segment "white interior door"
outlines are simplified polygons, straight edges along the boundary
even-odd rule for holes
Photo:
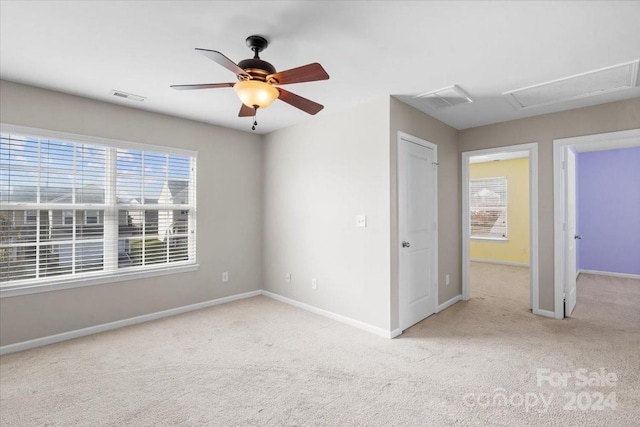
[[[436,309],[437,299],[437,191],[436,146],[432,144],[426,146],[400,138],[399,143],[398,162],[399,212],[399,321],[401,330],[404,330],[434,313]]]
[[[576,159],[574,151],[568,146],[565,153],[565,182],[566,186],[565,209],[566,214],[565,219],[565,243],[566,247],[565,252],[566,261],[565,270],[565,316],[570,316],[576,304],[576,274],[577,270],[576,253],[576,239],[578,238],[576,230]]]

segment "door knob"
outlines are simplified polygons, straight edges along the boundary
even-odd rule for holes
[[[579,239],[577,240],[581,239],[581,236],[580,235],[574,235],[574,239]]]
[[[402,247],[406,248],[409,247],[410,247],[410,243],[406,241],[403,241],[402,243]]]

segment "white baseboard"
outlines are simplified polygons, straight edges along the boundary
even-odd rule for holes
[[[636,279],[640,279],[640,274],[619,273],[593,270],[587,270],[581,269],[578,273],[589,274],[617,277]]]
[[[162,318],[196,310],[226,303],[233,301],[257,296],[261,295],[261,290],[244,293],[175,308],[147,314],[89,327],[57,334],[3,346],[0,347],[0,355],[4,355],[59,342],[94,334]]]
[[[472,262],[476,262],[494,264],[495,264],[520,267],[529,267],[529,263],[523,263],[507,261],[497,260],[493,260],[474,258],[470,258],[471,263]]]
[[[449,300],[437,306],[436,310],[436,314],[442,311],[456,303],[461,300],[462,300],[462,295],[457,295]]]
[[[390,332],[390,334],[389,338],[391,338],[391,339],[401,335],[403,331],[402,330],[398,328]]]
[[[384,338],[394,338],[402,333],[398,330],[390,331],[341,315],[306,304],[268,291],[263,290],[262,295],[273,299],[308,311],[340,322],[369,332]]]

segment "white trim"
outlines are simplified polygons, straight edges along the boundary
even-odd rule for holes
[[[111,283],[129,280],[134,280],[152,277],[196,271],[199,269],[199,264],[193,264],[174,266],[165,263],[163,266],[156,269],[146,269],[121,273],[106,275],[102,272],[94,273],[89,273],[85,276],[75,275],[71,281],[69,277],[64,278],[57,282],[54,281],[46,283],[35,283],[32,285],[18,285],[14,288],[0,289],[0,298],[11,297],[30,294],[82,287]]]
[[[577,273],[582,274],[586,274],[601,275],[606,276],[617,277],[633,279],[640,279],[640,274],[622,273],[612,272],[593,270],[586,270],[582,269]]]
[[[261,295],[262,291],[258,290],[216,299],[152,313],[80,329],[57,334],[12,344],[7,345],[0,347],[0,355],[8,354],[46,345],[86,336],[124,327],[154,320],[222,304],[238,300],[257,296]]]
[[[470,299],[469,271],[470,267],[470,232],[469,207],[469,166],[471,157],[481,155],[489,155],[501,152],[507,152],[528,151],[529,155],[530,215],[530,249],[529,253],[530,281],[530,306],[534,314],[542,312],[539,308],[539,257],[538,228],[539,224],[538,205],[538,142],[529,143],[471,151],[461,153],[462,157],[462,256],[462,300]]]
[[[119,148],[150,151],[156,151],[162,149],[162,153],[197,157],[198,151],[166,146],[160,146],[135,142],[126,141],[80,134],[70,133],[30,127],[0,123],[0,132],[11,134],[20,134],[23,136],[27,136],[48,139],[61,139],[69,142],[104,145]]]
[[[600,151],[625,147],[640,146],[640,129],[627,130],[582,136],[557,139],[553,140],[553,157],[554,229],[554,301],[555,317],[561,320],[564,316],[564,282],[563,278],[566,261],[564,255],[563,205],[564,195],[564,189],[562,184],[563,166],[563,153],[564,148],[574,146],[579,153],[584,149],[591,151]]]
[[[506,237],[485,237],[471,236],[470,239],[473,240],[490,242],[499,243],[508,243],[509,239]]]
[[[439,243],[438,192],[438,145],[398,130],[395,150],[396,148],[396,178],[397,178],[400,171],[400,140],[404,140],[427,148],[433,150],[433,161],[436,168],[434,175],[434,184],[433,220],[434,224],[433,249],[433,264],[434,268],[433,275],[433,281],[434,303],[433,312],[437,313],[439,293],[439,285],[438,281],[439,273],[439,262],[438,258],[439,250]],[[402,311],[400,293],[400,251],[398,251],[396,261],[398,268],[396,279],[398,284],[398,316],[397,321],[402,329],[400,311]],[[397,240],[391,243],[399,247],[400,243],[400,227],[399,208],[398,211],[398,218],[396,232]],[[400,194],[398,186],[400,180],[396,179],[396,202],[399,201]]]
[[[456,296],[441,304],[437,306],[436,313],[438,313],[448,308],[458,302],[462,300],[462,295],[460,294]]]
[[[390,334],[389,338],[391,339],[396,338],[396,337],[401,335],[404,332],[400,329],[398,328],[390,332]]]
[[[476,262],[494,264],[495,264],[520,267],[529,267],[529,264],[527,263],[516,262],[499,260],[481,259],[479,258],[470,258],[471,263],[472,262]]]
[[[273,293],[269,291],[262,290],[262,295],[293,306],[328,318],[343,323],[388,339],[393,338],[401,333],[398,329],[390,331],[338,314],[295,300]]]

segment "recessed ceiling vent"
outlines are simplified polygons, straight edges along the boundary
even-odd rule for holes
[[[434,109],[439,109],[456,105],[473,102],[473,99],[457,85],[452,86],[430,92],[418,95],[412,98]]]
[[[599,95],[609,92],[632,88],[638,85],[638,66],[640,59],[632,62],[617,65],[564,78],[502,93],[514,107],[519,110],[535,107],[554,104],[570,100]]]
[[[116,90],[112,90],[111,93],[112,95],[120,98],[132,100],[140,102],[144,101],[147,98],[145,97]]]

